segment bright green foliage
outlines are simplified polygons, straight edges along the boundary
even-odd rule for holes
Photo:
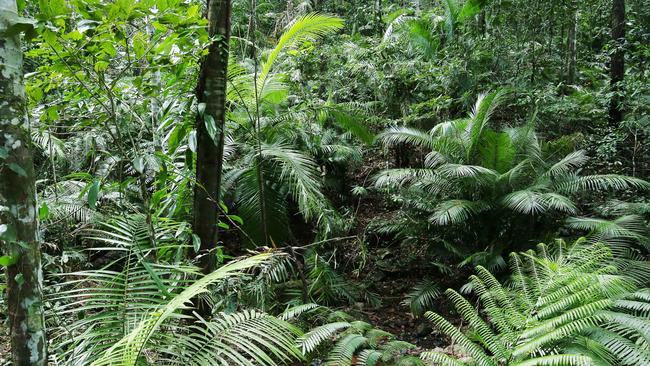
[[[313,328],[298,339],[298,345],[303,353],[315,359],[322,358],[327,366],[367,366],[382,365],[393,366],[422,365],[422,361],[414,357],[404,355],[407,351],[416,348],[413,344],[395,339],[394,335],[388,332],[374,328],[370,324],[360,321],[350,321],[350,315],[333,312],[326,318],[329,322]]]
[[[252,310],[246,310],[230,314],[226,313],[220,314],[209,322],[203,321],[194,326],[184,330],[190,333],[179,338],[174,335],[169,335],[168,341],[170,346],[164,352],[169,354],[172,365],[212,365],[216,364],[239,365],[248,365],[252,363],[259,365],[283,365],[301,357],[295,345],[295,338],[303,333],[300,330],[273,316]]]
[[[189,254],[202,243],[192,232],[192,195],[196,188],[196,124],[207,107],[196,99],[197,80],[210,43],[204,17],[206,0],[17,0],[18,15],[11,15],[7,35],[24,34],[26,97],[32,143],[21,146],[34,157],[39,235],[43,249],[51,365],[375,365],[643,365],[648,363],[649,315],[647,248],[649,145],[650,15],[644,0],[626,0],[626,40],[611,41],[608,0],[583,2],[572,0],[311,1],[307,0],[233,1],[223,171],[216,224],[222,231],[212,253],[221,269],[202,277]],[[482,264],[466,289],[475,291],[472,297],[446,291],[463,322],[427,314],[465,354],[424,353],[384,331],[324,306],[348,306],[364,316],[381,301],[387,280],[395,292],[421,272],[435,270],[403,297],[403,313],[421,320],[426,310],[439,311],[439,287],[463,273],[458,264]],[[586,235],[586,241],[570,247],[544,247],[512,257],[514,276],[500,284],[506,252],[525,250],[542,241]],[[614,50],[625,50],[626,70],[620,97],[609,89],[609,59]],[[616,126],[606,124],[611,99],[623,101],[624,121]],[[274,254],[243,260],[234,258],[254,246],[273,247]],[[22,164],[0,164],[0,174],[30,175]],[[213,308],[212,314],[196,316],[189,302],[199,299]],[[15,239],[16,230],[0,221],[0,239]],[[2,252],[0,264],[11,266],[20,257]],[[8,146],[0,146],[0,161],[8,156]],[[207,118],[209,135],[219,132]],[[11,211],[0,201],[0,214]]]
[[[349,131],[363,141],[372,142],[372,134],[358,121],[350,107],[333,105],[305,106],[290,110],[286,106],[288,94],[287,75],[282,71],[277,71],[280,58],[306,42],[313,42],[341,28],[343,22],[340,18],[319,14],[308,14],[294,20],[281,36],[266,60],[262,62],[259,70],[247,71],[244,66],[231,68],[229,96],[233,103],[231,114],[233,143],[231,147],[233,159],[228,159],[229,164],[226,168],[226,189],[233,188],[232,196],[244,222],[243,228],[252,244],[283,244],[289,239],[288,220],[293,213],[287,208],[293,203],[303,219],[316,221],[326,236],[337,229],[336,215],[323,192],[322,171],[325,164],[317,159],[346,154],[350,156],[358,155],[354,148],[343,142],[351,139],[342,137],[332,129],[327,129],[319,125],[331,120],[343,131]],[[309,111],[311,106],[317,111]]]
[[[511,287],[504,286],[486,269],[479,266],[469,285],[481,302],[480,310],[454,290],[448,289],[446,294],[458,312],[468,324],[470,331],[462,332],[438,314],[431,312],[426,314],[430,321],[463,349],[472,361],[461,361],[449,356],[434,352],[425,352],[421,358],[438,362],[442,365],[596,365],[636,365],[648,357],[649,345],[646,339],[649,321],[646,291],[635,292],[639,283],[611,265],[612,255],[610,250],[602,244],[590,244],[583,238],[570,246],[561,242],[549,247],[542,244],[534,251],[511,255],[512,270]]]
[[[473,237],[473,228],[478,227],[484,230],[469,248],[458,243],[461,249],[473,254],[465,261],[486,263],[492,267],[504,262],[498,256],[524,237],[535,238],[535,229],[527,229],[533,223],[544,224],[548,218],[560,218],[579,213],[574,197],[582,193],[612,190],[649,189],[650,184],[638,178],[610,174],[600,175],[580,175],[580,169],[588,161],[584,151],[576,151],[560,157],[545,153],[533,128],[534,120],[523,126],[495,130],[490,123],[490,118],[506,95],[503,91],[479,95],[469,117],[439,124],[428,132],[406,127],[392,127],[378,136],[386,146],[409,145],[426,153],[423,167],[385,169],[375,176],[375,187],[395,190],[398,195],[395,200],[400,203],[413,224],[409,227],[409,222],[400,222],[396,230],[415,230],[422,225],[417,221],[428,220],[427,229],[450,227],[451,240],[459,241],[458,229],[468,228],[467,237]]]
[[[301,331],[276,317],[252,310],[218,314],[212,319],[197,319],[188,312],[191,300],[224,282],[247,276],[246,271],[256,266],[264,274],[276,256],[263,254],[239,261],[234,261],[201,278],[198,269],[179,261],[185,249],[180,243],[188,234],[178,222],[162,222],[153,232],[142,215],[113,220],[88,233],[88,238],[100,244],[93,249],[111,255],[120,254],[103,268],[65,274],[76,279],[67,282],[47,300],[52,304],[48,320],[54,327],[51,336],[58,346],[53,351],[53,356],[58,362],[73,365],[137,365],[147,354],[156,353],[167,364],[207,365],[210,359],[220,359],[227,364],[248,365],[251,358],[261,365],[275,365],[291,358],[300,357],[294,341]],[[64,319],[74,314],[79,319],[68,325]],[[183,322],[196,321],[196,326],[184,327]]]

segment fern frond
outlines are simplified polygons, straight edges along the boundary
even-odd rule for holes
[[[302,304],[287,308],[283,313],[278,316],[281,320],[287,321],[299,317],[303,314],[311,311],[317,309],[321,308],[321,306],[317,304],[313,303],[309,303],[307,304]]]
[[[329,339],[338,331],[349,328],[351,324],[347,322],[338,322],[334,323],[329,323],[317,327],[304,334],[304,335],[297,339],[297,344],[304,355],[312,352],[324,341]]]
[[[435,326],[451,338],[453,342],[461,347],[471,356],[472,356],[477,363],[482,366],[491,366],[495,364],[482,348],[470,340],[470,339],[454,326],[438,314],[432,312],[428,312],[424,314],[432,323]]]
[[[125,366],[132,366],[136,365],[141,354],[154,333],[165,321],[176,314],[180,310],[187,309],[192,299],[207,291],[208,286],[216,282],[229,278],[241,275],[248,269],[262,264],[270,258],[271,254],[261,254],[238,261],[233,261],[221,267],[214,272],[203,277],[185,289],[168,302],[147,313],[128,334],[102,353],[98,359],[91,363],[92,366],[107,366],[117,364]]]
[[[593,365],[593,364],[590,358],[586,356],[574,354],[563,354],[561,355],[552,355],[539,357],[530,359],[520,362],[514,363],[513,366],[589,366]]]
[[[328,358],[324,365],[329,366],[352,366],[352,359],[355,353],[359,348],[367,343],[367,338],[358,334],[349,334],[337,341],[333,348],[329,353]]]

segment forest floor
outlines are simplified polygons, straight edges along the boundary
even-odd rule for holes
[[[367,309],[365,314],[370,322],[376,327],[389,332],[395,335],[397,339],[409,342],[414,344],[423,350],[446,346],[449,342],[444,336],[434,331],[431,326],[429,321],[423,317],[415,317],[405,305],[401,304],[405,294],[400,291],[404,286],[404,283],[412,283],[407,279],[399,279],[394,281],[387,281],[381,284],[380,289],[380,293],[383,301],[380,307]],[[438,308],[434,311],[446,313],[446,309],[442,308]]]
[[[356,306],[345,310],[379,329],[387,331],[395,335],[397,339],[411,343],[417,346],[413,353],[434,349],[451,354],[456,354],[454,347],[450,346],[450,340],[442,334],[435,331],[428,320],[422,316],[418,317],[414,316],[406,305],[402,304],[403,299],[421,280],[434,274],[428,266],[417,265],[402,263],[408,257],[417,257],[418,253],[404,253],[405,248],[401,247],[389,238],[382,238],[367,234],[369,226],[379,221],[390,221],[396,213],[396,208],[389,205],[382,195],[373,192],[359,200],[355,206],[356,232],[358,238],[363,238],[367,246],[367,256],[368,260],[364,269],[366,273],[360,277],[366,277],[362,281],[373,285],[370,290],[378,295],[381,300],[381,305],[375,308],[367,304],[360,304],[362,308]],[[376,151],[364,157],[364,164],[349,172],[347,177],[351,185],[367,187],[376,173],[390,166],[389,158],[380,151]],[[450,307],[445,296],[441,294],[432,310],[451,320],[452,324],[461,326],[460,320]],[[449,287],[456,288],[468,277],[466,271],[458,269],[458,272],[444,278],[434,279],[439,283],[441,292]],[[355,242],[339,243],[341,253],[346,253],[348,264],[359,260],[357,256],[360,251]]]
[[[360,309],[356,306],[344,309],[349,313],[369,323],[374,327],[392,333],[399,340],[408,342],[417,346],[408,353],[417,356],[424,351],[432,350],[464,358],[464,353],[456,346],[450,343],[450,338],[435,330],[427,319],[422,316],[418,317],[412,315],[409,308],[401,303],[404,297],[420,279],[413,276],[407,276],[402,278],[396,277],[391,280],[384,280],[375,288],[383,301],[379,307],[364,307]],[[462,322],[449,306],[445,296],[441,295],[432,310],[442,315],[457,327],[463,327]]]

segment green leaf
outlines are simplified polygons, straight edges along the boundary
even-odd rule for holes
[[[368,145],[373,144],[375,137],[373,133],[360,121],[364,120],[363,116],[357,115],[351,112],[335,108],[333,108],[328,111],[332,116],[334,120],[340,127],[349,132]]]
[[[191,152],[196,153],[197,146],[196,131],[194,130],[192,131],[191,131],[188,137],[188,147]]]
[[[197,108],[199,115],[202,116],[204,115],[204,112],[206,107],[206,103],[205,103],[201,102],[203,103],[198,103]]]
[[[236,222],[240,225],[243,225],[244,223],[242,218],[236,215],[228,215],[229,219]]]
[[[42,88],[34,86],[30,87],[29,86],[26,90],[28,95],[33,101],[37,102],[41,101],[44,95]]]
[[[142,156],[138,156],[132,160],[132,163],[134,168],[137,172],[142,174],[144,172],[145,164],[144,159]]]
[[[107,54],[112,57],[114,57],[117,55],[117,51],[116,49],[111,42],[105,41],[107,42],[103,42],[100,47],[101,47],[102,51],[103,51]]]
[[[39,6],[40,12],[39,16],[44,18],[46,20],[68,13],[69,11],[65,0],[39,0]]]
[[[201,242],[201,240],[199,236],[195,234],[192,234],[192,242],[194,251],[197,252],[200,250]]]
[[[22,167],[15,163],[12,163],[8,164],[9,169],[11,170],[20,176],[25,177],[27,177],[27,173]]]
[[[145,53],[146,47],[146,43],[144,35],[138,31],[133,38],[133,48],[137,59],[138,58],[139,59],[143,57]]]
[[[90,187],[88,191],[88,204],[91,208],[95,208],[96,206],[100,185],[99,181],[94,181]]]
[[[49,209],[48,205],[44,202],[43,202],[39,209],[39,220],[42,220],[40,221],[47,219],[49,215]]]
[[[105,71],[108,67],[109,66],[109,62],[105,61],[97,61],[94,66],[94,70],[97,72],[101,72]]]
[[[487,0],[467,0],[460,11],[458,15],[458,20],[461,22],[468,18],[470,18],[474,16],[480,12],[482,8],[487,4]]]
[[[205,125],[208,133],[211,138],[215,144],[216,146],[219,142],[218,135],[219,129],[216,124],[216,122],[213,117],[212,115],[205,115],[204,118]]]
[[[1,266],[5,267],[10,266],[16,263],[18,259],[18,257],[10,256],[0,256],[0,266]]]
[[[498,133],[491,130],[484,130],[483,135],[478,148],[482,166],[491,169],[498,171],[500,173],[504,173],[511,168],[516,153],[510,137],[507,133],[503,132]]]
[[[15,229],[12,225],[8,224],[0,224],[0,240],[8,242],[14,242],[16,239],[16,233]]]

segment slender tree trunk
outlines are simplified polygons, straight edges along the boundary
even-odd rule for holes
[[[196,183],[194,193],[193,211],[194,215],[193,228],[195,233],[201,240],[199,255],[201,255],[200,264],[204,273],[210,273],[215,269],[216,259],[213,250],[216,246],[218,241],[218,226],[220,189],[222,174],[226,104],[227,72],[231,23],[231,0],[209,0],[207,9],[209,22],[208,27],[209,35],[215,39],[209,48],[209,53],[202,62],[200,75],[196,92],[200,105],[205,107],[202,113],[198,113],[196,122],[197,140]],[[214,124],[216,131],[214,140],[205,124]]]
[[[7,298],[13,365],[47,365],[46,339],[42,303],[42,277],[40,245],[37,239],[37,226],[34,165],[30,149],[31,143],[27,118],[22,69],[22,54],[19,35],[4,35],[0,39],[0,239],[3,255],[8,257],[13,264],[8,265],[5,272],[7,280]],[[0,31],[10,26],[9,19],[5,14],[17,15],[17,8],[15,0],[0,0]]]
[[[155,95],[150,98],[151,127],[152,131],[152,139],[154,148],[157,152],[162,150],[162,142],[157,132],[159,122],[160,104],[157,96]],[[159,90],[162,88],[161,77],[161,73],[159,69],[154,72],[153,81],[155,90]],[[154,28],[152,24],[148,21],[147,28],[146,26],[147,31],[150,36],[154,34]],[[142,62],[147,62],[146,57]]]
[[[617,126],[623,119],[622,99],[620,95],[623,90],[624,70],[624,53],[625,31],[625,0],[612,0],[611,21],[611,32],[612,38],[615,48],[611,56],[610,63],[610,85],[613,95],[610,102],[609,115],[609,122],[611,126]]]
[[[375,29],[377,33],[377,35],[382,36],[385,31],[383,27],[382,10],[383,12],[382,5],[382,1],[380,0],[375,0]]]
[[[254,87],[255,105],[253,125],[255,133],[256,167],[256,173],[259,192],[258,200],[260,212],[260,217],[262,225],[263,239],[263,245],[267,245],[269,241],[265,183],[264,172],[264,163],[261,136],[260,105],[260,97],[258,94],[259,87],[258,82],[258,66],[257,43],[257,17],[256,19],[257,0],[251,0],[251,4],[250,25],[251,29],[249,41],[252,45],[251,57],[253,61],[254,75],[253,74]]]
[[[577,20],[578,12],[577,7],[578,3],[574,0],[570,5],[569,23],[568,27],[567,42],[566,74],[565,83],[569,85],[574,85],[576,81],[576,71],[577,51],[576,42],[578,21]]]
[[[486,20],[486,14],[487,10],[484,6],[480,11],[478,15],[478,21],[477,19],[478,25],[478,29],[479,33],[481,36],[485,36],[487,27]]]

